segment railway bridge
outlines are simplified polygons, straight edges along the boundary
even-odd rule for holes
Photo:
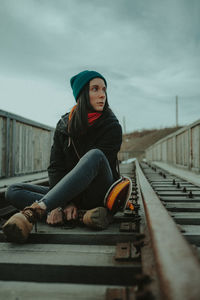
[[[120,164],[121,173],[130,177],[132,181],[133,187],[129,201],[133,204],[134,210],[126,209],[117,213],[109,229],[98,231],[83,227],[70,228],[66,226],[52,227],[42,222],[39,223],[37,232],[32,232],[27,243],[22,245],[8,243],[0,229],[0,299],[83,299],[87,300],[104,299],[108,300],[159,299],[195,300],[200,299],[200,159],[200,120],[161,140],[146,150],[146,161],[139,162],[135,159],[130,159]],[[10,184],[18,182],[28,182],[41,185],[48,185],[47,168],[54,129],[7,112],[0,110],[0,221],[2,226],[6,219],[16,211],[5,199],[5,190]]]

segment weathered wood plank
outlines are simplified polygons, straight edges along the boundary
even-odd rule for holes
[[[0,266],[1,264],[0,280],[19,281],[57,282],[95,284],[118,284],[127,285],[134,284],[137,279],[137,274],[141,272],[141,266],[140,262],[134,262],[122,263],[114,260],[115,246],[90,245],[89,247],[86,245],[59,245],[33,244],[16,245],[9,243],[0,243]]]
[[[34,233],[34,228],[28,240],[28,243],[33,244],[37,243],[46,244],[70,244],[81,245],[79,244],[86,245],[116,245],[116,243],[122,242],[135,241],[136,237],[137,237],[137,233],[128,232],[124,232],[123,234],[119,231],[120,223],[115,223],[111,224],[108,228],[102,231],[98,231],[87,227],[80,227],[78,226],[72,229],[66,229],[60,226],[55,227],[42,223],[38,223],[38,233]],[[0,231],[0,242],[6,242],[5,238],[3,235],[2,231]]]
[[[8,177],[14,174],[18,175],[25,174],[42,171],[46,170],[48,166],[49,162],[50,151],[53,138],[54,129],[47,126],[43,126],[34,122],[22,122],[26,119],[18,118],[14,115],[4,112],[3,116],[0,116],[0,178],[6,176]]]
[[[61,265],[65,265],[83,266],[87,265],[94,266],[111,266],[116,265],[113,258],[115,251],[115,246],[90,245],[90,248],[86,245],[74,245],[34,244],[28,244],[18,245],[10,243],[0,243],[0,263],[13,263],[36,264]]]
[[[105,300],[106,289],[112,286],[97,285],[71,284],[47,283],[23,282],[12,282],[0,281],[0,298],[10,300],[16,299],[25,300],[29,299],[46,300],[65,300],[67,299],[72,300]],[[114,288],[114,286],[111,287]]]
[[[20,176],[12,177],[8,178],[0,179],[0,189],[3,188],[4,188],[12,184],[25,182],[30,181],[30,182],[33,181],[44,179],[48,180],[48,174],[45,170],[45,172],[41,172],[33,174],[31,174]]]

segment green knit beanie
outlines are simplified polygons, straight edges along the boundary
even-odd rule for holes
[[[107,85],[107,83],[104,77],[99,73],[95,71],[90,71],[87,70],[83,71],[74,76],[70,79],[70,83],[73,91],[73,94],[77,102],[77,100],[79,95],[82,89],[85,85],[87,83],[92,79],[97,78],[101,78],[104,80],[106,87]]]

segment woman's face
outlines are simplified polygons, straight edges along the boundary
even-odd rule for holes
[[[104,80],[100,78],[95,78],[91,80],[89,84],[89,93],[90,103],[94,110],[99,112],[103,111],[104,106],[106,101],[106,86]]]

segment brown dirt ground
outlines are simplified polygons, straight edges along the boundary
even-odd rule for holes
[[[139,131],[135,131],[131,133],[124,135],[123,136],[123,141],[119,155],[119,159],[122,160],[129,158],[135,157],[139,159],[139,160],[145,157],[145,149],[147,148],[159,140],[181,128],[182,127],[170,127],[172,128],[154,129],[146,130],[146,129]]]

